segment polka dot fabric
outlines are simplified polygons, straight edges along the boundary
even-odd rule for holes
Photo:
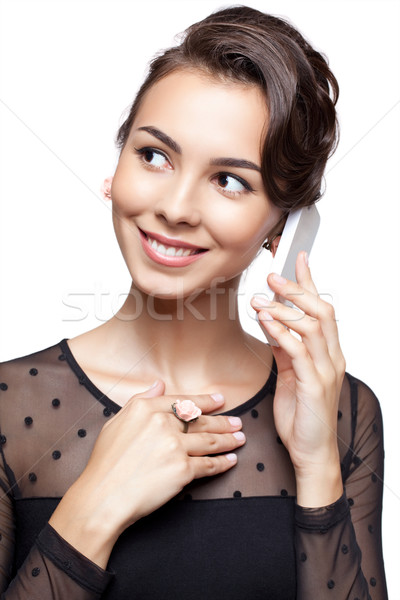
[[[60,499],[84,469],[100,429],[120,408],[92,383],[76,362],[66,339],[48,349],[0,364],[0,593],[7,599],[37,598],[87,600],[98,598],[125,600],[134,596],[141,599],[180,598],[195,600],[206,598],[303,600],[333,598],[383,600],[387,598],[381,550],[381,508],[383,465],[382,421],[378,402],[368,386],[347,374],[342,389],[338,417],[338,439],[345,494],[331,506],[310,509],[297,506],[294,472],[287,452],[275,429],[273,421],[273,398],[276,381],[275,363],[266,383],[254,397],[226,414],[241,416],[247,443],[237,451],[239,464],[225,474],[192,482],[171,502],[126,530],[114,547],[107,570],[102,570],[67,543],[47,522]]]

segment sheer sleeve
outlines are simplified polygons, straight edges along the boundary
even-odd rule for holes
[[[63,600],[67,599],[82,600],[92,600],[100,598],[113,574],[103,570],[77,551],[67,542],[48,524],[42,530],[20,569],[14,574],[12,569],[15,541],[14,531],[15,527],[12,500],[7,492],[6,477],[3,465],[0,469],[1,500],[0,498],[0,598],[6,600]]]
[[[322,600],[331,598],[354,600],[387,600],[387,595],[381,546],[381,520],[383,481],[383,438],[382,419],[379,404],[373,392],[363,383],[347,374],[350,392],[348,401],[345,393],[339,414],[345,423],[339,430],[339,446],[343,446],[342,467],[345,494],[330,506],[312,509],[295,506],[295,539],[297,570],[297,600],[316,598]],[[351,439],[350,444],[344,444],[344,439]],[[350,436],[345,438],[346,429]]]

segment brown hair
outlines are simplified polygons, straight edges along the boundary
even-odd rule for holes
[[[256,85],[264,92],[269,114],[269,120],[261,161],[263,182],[269,199],[284,211],[285,217],[290,210],[312,204],[322,196],[321,183],[327,159],[335,150],[338,139],[338,126],[335,107],[339,91],[338,84],[323,55],[316,51],[292,25],[282,19],[245,6],[235,6],[214,13],[189,27],[183,34],[179,45],[168,49],[154,58],[150,64],[149,72],[132,105],[128,116],[117,133],[116,142],[118,148],[122,149],[126,143],[132,124],[146,92],[158,81],[174,71],[186,68],[199,69],[211,76],[225,80]]]

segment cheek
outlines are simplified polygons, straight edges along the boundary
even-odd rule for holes
[[[258,244],[264,241],[273,221],[273,214],[265,205],[255,208],[247,208],[243,210],[234,208],[219,215],[217,220],[225,225],[219,228],[215,233],[216,238],[223,247],[230,248],[234,251],[244,251],[254,246],[254,254],[258,251]]]
[[[121,215],[126,215],[131,216],[141,212],[147,208],[151,203],[152,197],[155,192],[155,187],[151,183],[147,177],[142,174],[138,176],[134,169],[125,169],[119,166],[116,170],[112,184],[111,193],[114,211]]]

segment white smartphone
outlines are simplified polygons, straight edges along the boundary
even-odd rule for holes
[[[289,214],[274,258],[272,262],[270,271],[278,274],[290,280],[296,281],[295,272],[295,264],[299,251],[306,251],[309,255],[319,228],[320,220],[320,215],[315,205],[311,205],[294,211]],[[266,282],[266,294],[269,300],[282,302],[288,306],[292,306],[291,302],[281,297],[273,292]],[[278,346],[277,342],[267,334],[268,342],[274,346]]]

